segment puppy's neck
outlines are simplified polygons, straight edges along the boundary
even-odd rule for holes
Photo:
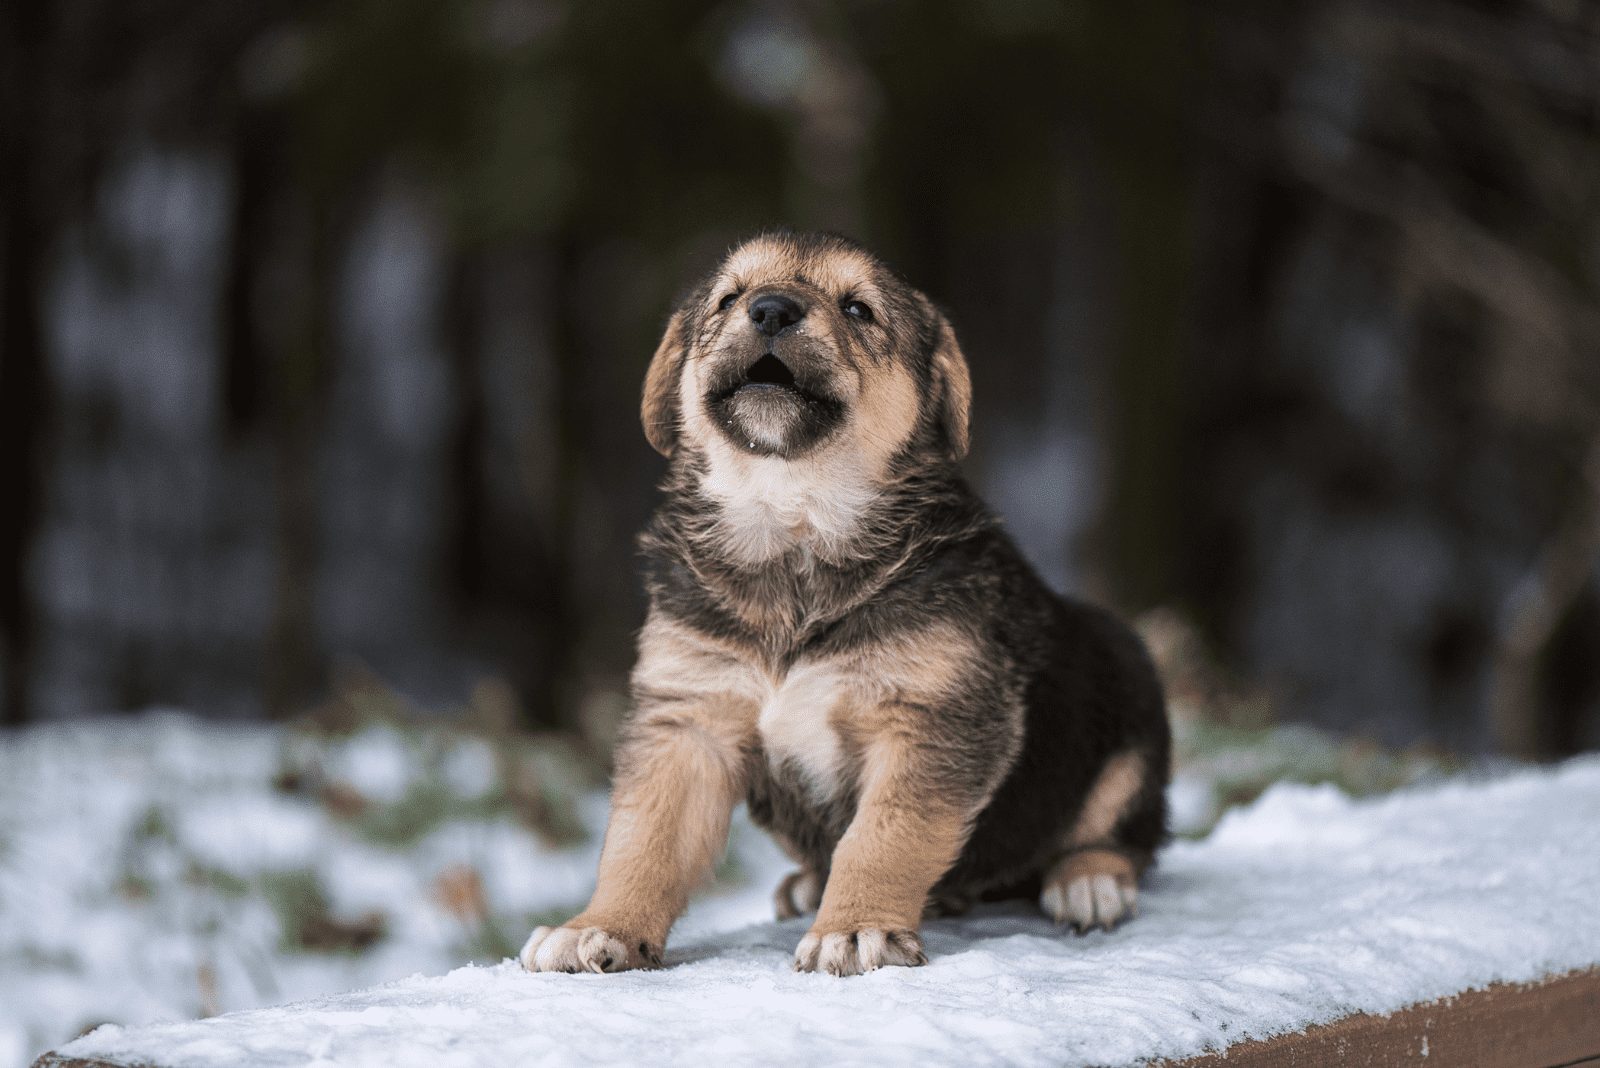
[[[842,450],[811,455],[798,460],[742,454],[731,448],[712,446],[699,473],[699,490],[717,512],[707,530],[731,560],[750,568],[798,555],[802,564],[816,558],[835,563],[854,555],[869,513],[884,493],[884,475]]]

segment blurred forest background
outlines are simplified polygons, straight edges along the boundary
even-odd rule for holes
[[[358,679],[380,679],[425,708],[458,707],[482,679],[504,680],[528,725],[604,734],[620,713],[640,602],[632,546],[662,469],[635,422],[641,374],[676,291],[741,235],[774,224],[843,230],[876,249],[951,311],[974,369],[974,479],[1056,586],[1109,600],[1216,663],[1213,684],[1257,693],[1279,715],[1397,744],[1546,757],[1600,745],[1600,7],[1582,0],[1225,0],[1212,4],[1015,0],[619,3],[614,0],[56,1],[0,8],[0,677],[7,723],[171,704],[215,716],[291,715]]]

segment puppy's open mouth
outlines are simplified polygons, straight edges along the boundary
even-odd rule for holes
[[[799,385],[792,369],[774,353],[769,352],[763,355],[745,369],[743,373],[716,392],[715,400],[726,400],[736,395],[782,397],[787,396],[797,400],[812,402],[822,402],[828,399]]]
[[[773,386],[795,388],[795,376],[786,364],[773,353],[767,353],[748,368],[745,375],[745,386]]]
[[[746,363],[749,357],[723,362],[705,395],[708,408],[720,431],[740,449],[767,455],[795,456],[828,435],[842,421],[844,401],[833,394],[831,378],[823,369],[811,367],[803,353],[793,363],[769,351]]]

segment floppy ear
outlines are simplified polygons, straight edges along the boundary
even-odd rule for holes
[[[952,459],[958,460],[966,455],[969,445],[969,424],[972,393],[968,364],[949,321],[935,309],[936,335],[932,364],[938,416],[945,433]]]
[[[673,313],[646,373],[641,408],[641,418],[645,434],[651,446],[664,456],[671,457],[678,435],[680,416],[677,399],[678,387],[685,355],[684,313],[680,310]]]

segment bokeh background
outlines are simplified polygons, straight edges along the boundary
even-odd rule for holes
[[[976,404],[970,473],[1053,584],[1116,604],[1207,665],[1209,684],[1252,696],[1228,714],[1305,721],[1390,745],[1551,757],[1600,744],[1600,12],[1581,0],[1061,3],[1027,0],[627,3],[612,0],[58,1],[8,4],[0,16],[0,666],[7,723],[168,706],[212,717],[292,717],[354,688],[385,687],[416,708],[447,714],[489,684],[522,724],[603,741],[625,706],[623,683],[641,613],[632,544],[663,468],[635,423],[640,376],[676,291],[740,236],[770,225],[843,230],[876,249],[951,311],[974,371]]]
[[[642,612],[633,543],[664,469],[636,423],[640,379],[677,292],[740,237],[771,225],[842,230],[874,248],[950,310],[972,366],[976,400],[970,474],[1053,585],[1114,604],[1140,623],[1166,676],[1177,737],[1173,832],[1193,838],[1286,778],[1361,795],[1600,747],[1600,7],[1585,0],[1069,0],[730,0],[646,3],[611,0],[23,0],[0,4],[0,725],[0,901],[0,1068],[19,1067],[91,1025],[178,1019],[292,1000],[513,955],[532,925],[567,919],[587,898],[606,812],[606,764]],[[783,858],[739,816],[728,855],[673,937],[766,921]]]

